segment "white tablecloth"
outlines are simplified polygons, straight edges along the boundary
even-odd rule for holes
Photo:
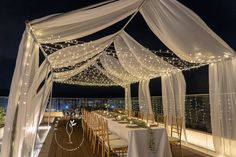
[[[128,124],[119,124],[118,122],[114,121],[110,118],[103,117],[108,120],[108,124],[109,130],[115,133],[128,142],[128,152],[127,156],[130,157],[172,157],[170,146],[168,140],[167,132],[166,132],[165,128],[159,127],[152,128],[153,135],[154,141],[155,142],[154,149],[156,151],[151,151],[148,146],[149,144],[150,134],[148,133],[148,129],[142,128],[127,128],[126,125]]]

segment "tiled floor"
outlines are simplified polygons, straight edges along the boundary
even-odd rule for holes
[[[58,147],[58,145],[55,140],[55,131],[53,137],[52,141],[48,155],[48,157],[99,157],[102,155],[97,156],[93,154],[90,145],[90,143],[86,137],[85,138],[84,142],[81,147],[75,151],[65,151]],[[65,122],[60,121],[59,124],[57,132],[56,130],[57,135],[57,139],[58,143],[62,145],[67,146],[67,148],[74,148],[78,146],[82,139],[82,135],[83,135],[81,127],[78,127],[81,125],[77,125],[74,129],[74,133],[72,135],[73,141],[74,141],[72,145],[68,145],[68,140],[65,131],[62,131],[62,128],[65,127]],[[211,157],[209,156],[204,154],[204,155],[199,152],[196,151],[183,146],[182,145],[182,150],[178,147],[173,147],[172,150],[173,157]]]

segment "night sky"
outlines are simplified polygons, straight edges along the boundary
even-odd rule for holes
[[[65,12],[81,8],[101,1],[103,0],[71,0],[69,1],[61,0],[0,0],[0,80],[0,96],[6,96],[9,94],[9,90],[15,64],[18,48],[22,34],[25,28],[25,20],[31,20],[52,14]],[[236,0],[178,0],[191,9],[201,17],[214,32],[215,32],[236,51]],[[54,84],[53,95],[55,97],[122,97],[124,94],[122,88],[116,87],[86,87],[66,85]],[[125,30],[134,38],[144,46],[153,50],[167,49],[151,31],[145,23],[139,13],[132,21]],[[187,94],[208,93],[208,68],[206,66],[198,69],[184,72],[187,85]],[[125,24],[127,19],[103,31],[101,31],[85,39],[93,40],[111,32],[114,32],[120,28]],[[151,95],[161,95],[161,83],[159,78],[151,80],[150,87]],[[132,87],[132,96],[137,96],[138,92],[138,87],[135,83]]]

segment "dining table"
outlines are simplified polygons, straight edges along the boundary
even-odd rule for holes
[[[118,121],[114,120],[114,118],[103,115],[96,113],[97,114],[107,120],[108,124],[108,127],[110,131],[116,134],[123,139],[127,141],[128,145],[127,157],[172,157],[172,155],[168,138],[167,132],[165,128],[160,126],[150,127],[146,128],[142,127],[127,127],[130,125],[126,123],[119,123]]]

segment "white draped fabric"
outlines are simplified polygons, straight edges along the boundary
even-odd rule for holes
[[[126,85],[124,89],[125,89],[125,110],[132,111],[132,107],[131,92],[131,87],[130,86],[132,85],[128,84],[130,85]]]
[[[103,54],[100,59],[101,62],[103,67],[104,67],[104,69],[114,76],[127,82],[130,83],[136,82],[139,79],[137,78],[126,71],[123,66],[122,67],[118,59],[115,58],[111,56],[104,54]]]
[[[92,65],[96,63],[96,62],[102,54],[102,53],[98,55],[93,58],[82,65],[73,69],[74,70],[70,70],[62,72],[54,73],[54,78],[55,76],[54,80],[60,81],[58,80],[62,81],[66,80],[78,74]]]
[[[25,106],[25,104],[27,96],[28,86],[32,77],[34,77],[34,75],[33,68],[36,67],[31,65],[35,62],[31,62],[37,57],[35,56],[32,60],[32,55],[34,54],[38,54],[38,51],[37,46],[33,41],[32,37],[26,32],[24,32],[19,48],[18,53],[15,69],[13,77],[9,96],[8,103],[6,118],[5,125],[3,143],[1,149],[1,156],[4,157],[9,156],[13,151],[12,149],[16,148],[20,145],[14,145],[14,148],[12,148],[12,144],[13,136],[18,128],[15,128],[17,117],[16,113],[19,112],[20,107],[18,106]],[[37,64],[37,62],[34,63]]]
[[[48,64],[44,61],[39,68],[39,49],[38,45],[34,42],[32,37],[28,33],[24,33],[19,49],[15,72],[14,71],[14,76],[12,81],[11,90],[8,103],[12,103],[8,105],[6,120],[3,143],[1,150],[1,156],[14,156],[19,157],[23,156],[28,155],[33,152],[34,145],[34,141],[37,129],[38,123],[38,116],[39,110],[36,109],[47,100],[44,96],[44,102],[42,99],[37,93],[38,88],[41,82],[45,79],[49,72],[48,70]],[[44,95],[46,96],[50,89],[48,83],[45,87]],[[12,142],[14,139],[14,147],[12,147]]]
[[[120,33],[120,36],[123,40],[127,46],[127,47],[122,46],[120,49],[122,49],[122,50],[126,48],[130,51],[126,53],[132,53],[133,56],[138,62],[141,66],[147,69],[152,73],[156,73],[160,75],[165,74],[172,71],[176,71],[178,69],[162,59],[152,52],[144,47],[140,44],[128,34],[124,31]]]
[[[185,102],[186,90],[186,86],[185,79],[181,71],[176,73],[174,73],[166,75],[161,76],[162,90],[162,96],[163,108],[164,116],[167,116],[167,121],[170,126],[172,122],[171,117],[179,117],[177,118],[183,117],[183,131],[185,138],[186,141],[187,139],[185,127]]]
[[[146,22],[155,35],[171,50],[177,55],[181,58],[187,61],[200,63],[205,62],[212,62],[213,59],[218,59],[234,55],[234,51],[219,37],[192,11],[180,3],[176,0],[148,0],[140,10],[140,11]]]
[[[105,5],[87,10],[77,10],[67,13],[40,19],[32,21],[32,27],[35,33],[38,40],[43,43],[48,42],[53,43],[58,42],[62,42],[68,40],[79,38],[92,34],[112,25],[117,22],[127,17],[136,11],[142,1],[140,0],[120,0]]]
[[[24,136],[20,138],[24,138],[24,140],[22,144],[22,149],[23,151],[19,152],[21,151],[17,152],[22,154],[19,156],[26,156],[34,151],[34,146],[36,138],[37,132],[38,127],[42,117],[43,117],[47,103],[51,90],[52,82],[51,78],[49,78],[41,89],[34,97],[32,101],[32,107],[34,107],[30,113],[30,115],[28,112],[29,117],[27,117],[27,122],[25,126],[25,129]]]
[[[115,49],[116,49],[116,53],[118,57],[120,63],[126,71],[137,78],[139,78],[139,80],[143,80],[153,78],[158,76],[158,74],[152,71],[151,71],[147,68],[142,66],[141,64],[130,51],[129,48],[124,40],[119,36],[117,36],[114,41]]]
[[[31,123],[31,120],[29,120],[29,116],[31,116],[31,112],[28,111],[31,109],[32,109],[31,103],[28,103],[29,97],[29,95],[32,93],[27,94],[34,83],[33,81],[32,81],[35,76],[39,66],[39,54],[37,50],[38,48],[39,47],[35,46],[32,55],[29,57],[31,57],[26,64],[28,64],[29,68],[27,66],[26,69],[26,74],[29,74],[30,77],[24,79],[27,79],[23,81],[28,81],[27,83],[25,82],[23,87],[21,91],[20,90],[22,96],[20,98],[20,102],[23,102],[18,105],[18,109],[16,117],[16,124],[21,124],[17,126],[14,133],[14,146],[20,146],[15,148],[14,149],[12,153],[16,155],[21,156],[22,150],[21,152],[22,145],[25,141],[26,140],[25,137],[30,134],[25,133],[25,130],[27,123]]]
[[[211,115],[211,120],[213,139],[215,148],[217,155],[222,156],[229,156],[231,157],[236,156],[236,124],[236,77],[236,59],[232,59],[234,60],[229,60],[218,63],[213,63],[209,65],[209,91],[210,95]]]
[[[139,82],[139,92],[138,90],[139,98],[139,104],[140,112],[144,113],[144,117],[145,119],[148,115],[153,114],[152,106],[151,101],[150,93],[149,88],[149,84],[150,80],[144,80]]]
[[[127,83],[122,80],[109,73],[104,69],[99,66],[100,65],[95,64],[94,66],[106,76],[114,82],[119,85],[123,87],[126,85],[126,84]]]
[[[162,90],[162,98],[164,115],[168,117],[174,116],[177,117],[185,117],[185,101],[186,89],[186,85],[184,77],[181,71],[176,73],[170,74],[161,76]]]
[[[96,55],[102,51],[106,48],[111,44],[113,40],[114,34],[103,37],[97,40],[85,43],[67,47],[57,51],[47,57],[52,65],[52,67],[59,68],[63,67],[72,66],[78,63],[80,63],[89,59]]]

